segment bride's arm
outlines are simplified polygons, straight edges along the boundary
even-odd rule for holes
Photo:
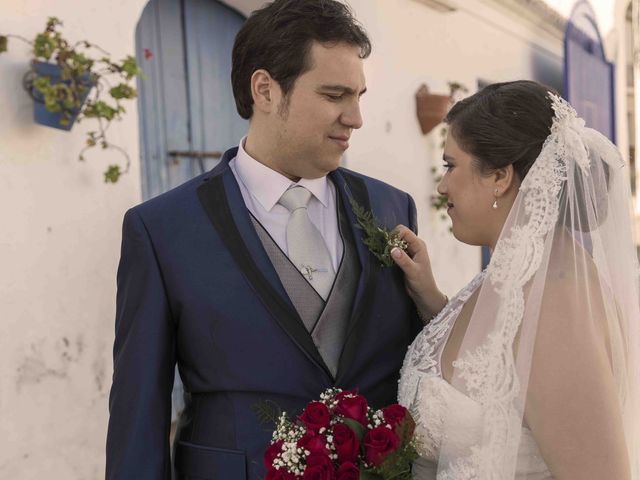
[[[525,413],[525,418],[555,479],[560,480],[596,480],[606,479],[627,480],[631,477],[617,388],[611,368],[607,315],[597,281],[584,279],[580,282],[556,281],[545,289],[532,361]],[[578,284],[580,292],[574,290]]]
[[[416,305],[422,319],[428,320],[437,314],[446,304],[448,299],[438,288],[433,275],[426,244],[407,227],[400,225],[395,228],[403,240],[407,242],[408,246],[406,253],[399,249],[393,249],[392,257],[396,264],[403,270],[407,292]]]

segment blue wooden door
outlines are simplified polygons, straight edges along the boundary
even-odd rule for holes
[[[151,0],[144,9],[136,31],[136,56],[144,71],[145,78],[138,82],[139,94],[140,130],[143,198],[148,199],[172,188],[215,166],[219,154],[236,145],[247,130],[247,124],[236,112],[230,80],[232,47],[235,36],[245,19],[238,13],[214,0]],[[175,420],[183,406],[182,385],[177,371],[174,385],[172,419]]]
[[[615,127],[614,66],[608,62],[605,56],[602,39],[597,24],[595,14],[588,0],[579,0],[574,7],[566,28],[564,44],[565,54],[565,85],[564,92],[567,100],[573,105],[577,112],[585,121],[587,126],[599,131],[615,143]]]
[[[239,13],[214,0],[151,0],[144,9],[136,31],[137,57],[147,77],[138,82],[141,142],[142,185],[144,199],[150,198],[178,185],[215,165],[218,154],[237,144],[246,131],[247,124],[236,112],[230,81],[232,45],[236,34],[245,19]]]

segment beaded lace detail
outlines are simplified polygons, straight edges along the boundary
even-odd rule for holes
[[[435,354],[435,350],[449,330],[452,322],[458,315],[463,306],[484,279],[485,271],[479,274],[466,286],[447,303],[437,316],[426,325],[410,346],[404,360],[399,383],[399,400],[405,405],[411,405],[416,386],[419,379],[415,378],[421,374],[440,375],[438,362]]]
[[[417,423],[420,423],[421,411],[425,405],[438,411],[443,411],[445,398],[442,394],[424,400],[420,394],[420,383],[434,376],[440,376],[440,367],[436,351],[441,345],[465,303],[480,285],[485,277],[486,272],[484,271],[479,274],[465,287],[458,294],[452,298],[439,314],[427,325],[423,329],[408,349],[401,372],[399,384],[399,403],[405,406],[409,409]],[[427,450],[420,453],[429,458],[437,457],[437,452],[433,449],[439,446],[444,418],[438,418],[440,428],[429,424],[429,428],[421,429],[426,437],[422,442]],[[433,421],[433,417],[429,416],[429,421]]]

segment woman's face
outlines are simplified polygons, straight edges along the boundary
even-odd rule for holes
[[[446,139],[443,157],[445,172],[443,177],[437,188],[439,194],[448,198],[448,213],[452,221],[452,229],[454,237],[464,243],[472,245],[486,245],[493,248],[498,237],[506,216],[502,214],[506,208],[511,206],[501,205],[498,198],[498,209],[493,209],[495,186],[495,179],[490,175],[484,175],[479,171],[477,163],[471,155],[462,150],[455,138],[450,131]]]

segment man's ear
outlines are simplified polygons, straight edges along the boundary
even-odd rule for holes
[[[505,167],[500,168],[494,171],[492,174],[494,186],[494,192],[497,191],[497,196],[502,196],[508,191],[519,186],[519,179],[512,164],[510,164]]]
[[[277,87],[277,82],[274,81],[269,72],[263,69],[258,69],[251,75],[251,91],[254,104],[254,108],[265,113],[271,113],[274,107],[274,101],[276,96],[274,91],[274,87]]]

